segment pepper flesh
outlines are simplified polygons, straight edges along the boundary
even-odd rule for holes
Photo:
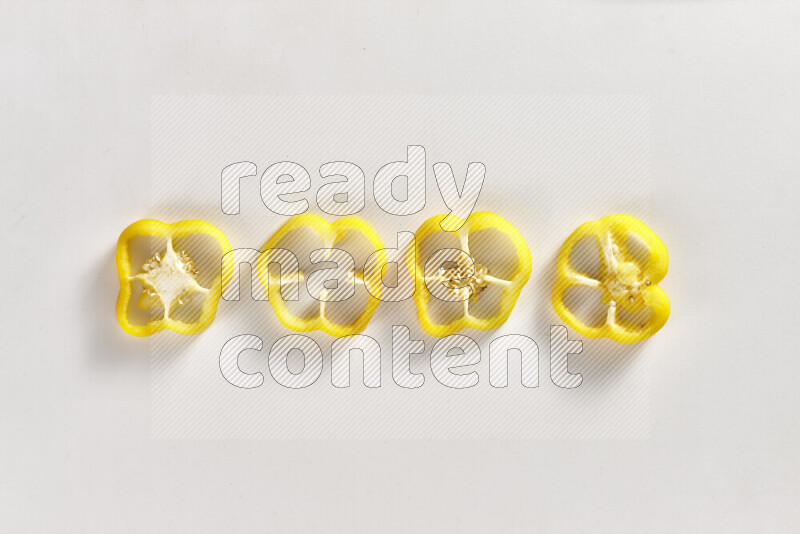
[[[198,273],[189,253],[185,251],[176,251],[173,246],[173,240],[192,235],[203,234],[211,236],[220,247],[220,258],[231,249],[222,231],[203,220],[187,220],[169,224],[151,219],[145,219],[136,222],[127,227],[119,237],[116,252],[116,263],[120,285],[116,308],[117,319],[123,330],[134,336],[148,336],[167,328],[181,334],[195,334],[207,328],[214,319],[221,294],[221,273],[215,277],[209,287],[203,287],[196,280]],[[130,260],[130,243],[138,237],[157,237],[166,238],[166,248],[146,261],[136,274]],[[134,281],[142,282],[142,294],[138,301],[138,306],[144,309],[151,308],[160,302],[164,312],[162,318],[142,324],[133,324],[129,318]],[[172,312],[194,294],[203,295],[203,304],[199,318],[193,322],[180,321],[171,316]],[[226,261],[221,268],[233,271],[232,261]]]
[[[670,312],[670,304],[666,293],[657,285],[666,275],[668,267],[668,253],[666,247],[659,237],[641,221],[629,215],[615,214],[579,226],[567,239],[561,249],[557,262],[558,273],[552,296],[553,307],[558,316],[578,333],[591,338],[607,337],[617,342],[627,344],[636,343],[652,336],[666,323]],[[577,286],[602,291],[601,302],[608,306],[605,321],[601,326],[590,326],[577,318],[564,301],[567,290]],[[594,278],[573,268],[570,262],[570,255],[577,243],[586,237],[594,237],[601,260],[598,277]],[[649,256],[644,262],[633,256],[627,246],[627,240],[634,235],[646,246]],[[634,314],[649,310],[649,319],[633,322],[619,318],[619,307]]]
[[[438,232],[443,232],[439,222],[448,215],[443,214],[432,217],[424,222],[417,231],[415,249],[410,251],[407,260],[409,268],[414,272],[417,284],[414,296],[419,324],[426,333],[432,336],[443,337],[467,328],[486,330],[497,328],[508,319],[522,289],[530,277],[532,266],[530,251],[521,235],[508,221],[491,212],[476,212],[471,215],[456,233],[459,239],[459,248],[469,256],[469,233],[486,229],[494,229],[507,236],[511,241],[518,260],[515,268],[509,277],[503,279],[490,275],[490,267],[474,263],[474,268],[460,263],[452,267],[442,267],[433,275],[427,276],[428,280],[439,282],[462,301],[463,311],[459,318],[444,324],[436,323],[429,313],[430,292],[427,287],[421,256],[421,244],[429,237]],[[469,304],[479,299],[481,292],[491,285],[502,286],[499,311],[489,318],[479,318],[470,314]]]
[[[299,282],[306,278],[302,270],[297,273],[286,273],[281,269],[279,283],[274,283],[268,269],[269,255],[261,257],[256,268],[259,280],[267,290],[269,301],[278,319],[285,327],[298,332],[305,332],[313,330],[320,330],[332,336],[340,337],[360,333],[365,329],[379,303],[381,285],[375,277],[366,280],[362,274],[354,271],[350,273],[356,283],[369,288],[366,309],[351,324],[339,324],[331,321],[327,314],[327,308],[331,304],[325,300],[328,296],[328,290],[324,289],[319,299],[319,313],[313,317],[305,318],[297,317],[286,307],[280,289],[292,275],[297,274]],[[262,251],[278,248],[279,243],[291,232],[306,227],[312,229],[322,240],[325,249],[335,248],[335,244],[343,239],[348,232],[357,232],[366,238],[375,251],[382,255],[383,244],[379,236],[372,226],[364,220],[355,216],[347,216],[330,223],[315,214],[301,214],[291,218],[275,232],[263,246]]]

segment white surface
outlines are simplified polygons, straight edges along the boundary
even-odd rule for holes
[[[800,130],[797,96],[800,85],[800,6],[795,2],[656,2],[596,1],[472,6],[426,3],[385,6],[228,3],[51,3],[5,2],[0,13],[0,70],[2,74],[3,262],[2,372],[5,379],[0,396],[0,527],[5,531],[177,531],[262,530],[644,532],[792,532],[798,530],[798,370],[793,333],[799,320],[791,277],[798,258],[796,242]],[[538,93],[643,94],[650,95],[654,215],[669,220],[670,278],[681,283],[680,299],[673,298],[673,315],[650,365],[652,425],[649,440],[405,441],[237,441],[155,440],[150,438],[150,371],[146,345],[131,344],[116,325],[112,312],[116,286],[112,255],[119,230],[148,214],[150,95],[169,93]]]

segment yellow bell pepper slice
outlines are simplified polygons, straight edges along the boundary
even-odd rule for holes
[[[144,219],[136,222],[127,227],[119,237],[116,252],[116,263],[120,286],[116,307],[117,319],[123,330],[134,336],[148,336],[167,328],[181,334],[195,334],[207,328],[214,318],[221,293],[221,273],[216,275],[209,287],[203,287],[197,281],[198,273],[191,255],[192,251],[174,250],[173,241],[180,238],[198,234],[210,235],[219,246],[220,259],[231,249],[224,234],[214,226],[202,220],[186,220],[170,224],[151,219]],[[166,238],[166,248],[147,260],[140,266],[131,265],[131,242],[138,237],[155,237]],[[152,308],[158,304],[163,308],[163,317],[143,324],[134,324],[130,319],[130,311],[134,286],[137,281],[141,283],[143,290],[137,306],[144,309]],[[203,301],[199,318],[192,322],[185,322],[171,317],[174,311],[195,294],[202,295]],[[232,272],[232,262],[228,262],[223,268]]]
[[[361,333],[366,327],[379,304],[381,286],[375,275],[366,281],[362,274],[354,271],[350,273],[356,283],[369,288],[367,304],[363,312],[351,324],[339,324],[332,321],[327,314],[327,309],[332,303],[324,301],[328,296],[328,289],[324,290],[319,297],[319,313],[311,317],[303,318],[295,316],[287,307],[281,293],[281,287],[294,276],[301,282],[305,277],[303,272],[296,273],[280,271],[280,278],[274,281],[269,272],[269,263],[277,260],[268,253],[260,257],[256,267],[258,277],[268,294],[268,299],[278,319],[285,327],[298,332],[320,330],[332,336],[339,337]],[[357,232],[367,239],[374,251],[379,251],[379,257],[384,254],[382,241],[374,228],[364,220],[356,216],[347,216],[330,223],[319,216],[307,213],[292,217],[274,233],[262,247],[262,251],[278,248],[289,233],[307,226],[322,239],[324,249],[334,248],[349,232]]]
[[[469,234],[485,229],[495,229],[510,239],[518,260],[512,272],[504,279],[492,276],[490,265],[481,265],[474,261],[474,269],[456,260],[457,265],[449,268],[442,267],[435,273],[428,273],[428,281],[441,284],[452,292],[452,297],[462,302],[462,313],[457,319],[441,324],[434,321],[429,312],[431,293],[426,284],[426,275],[423,264],[429,259],[421,257],[421,245],[430,237],[439,232],[445,233],[440,224],[447,214],[434,216],[424,222],[416,232],[416,242],[414,250],[410,250],[407,259],[408,266],[415,273],[416,285],[414,296],[419,324],[426,333],[432,336],[443,337],[467,328],[486,330],[497,328],[508,319],[524,286],[530,277],[532,266],[530,251],[521,235],[508,221],[491,212],[476,212],[471,215],[456,233],[459,240],[459,249],[470,255]],[[497,313],[487,318],[480,318],[470,314],[469,304],[481,298],[481,292],[490,285],[501,286],[500,304]]]
[[[666,247],[659,237],[640,220],[626,214],[614,214],[581,225],[568,238],[562,246],[557,262],[558,273],[552,296],[553,307],[558,316],[578,333],[591,338],[607,337],[619,343],[631,344],[647,339],[664,326],[670,314],[670,302],[665,292],[657,285],[666,275],[668,267],[668,253]],[[601,302],[608,306],[605,322],[599,326],[589,326],[577,318],[565,303],[564,298],[568,288],[580,286],[602,291]],[[598,270],[599,278],[594,278],[573,268],[570,262],[570,255],[577,243],[587,236],[595,237],[601,261]],[[628,239],[635,235],[645,246],[649,253],[649,257],[645,262],[631,254],[627,246]],[[650,311],[648,319],[633,321],[618,317],[620,307],[633,314]]]

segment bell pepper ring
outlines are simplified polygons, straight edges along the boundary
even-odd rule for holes
[[[379,279],[380,272],[375,276],[366,277],[353,269],[347,273],[349,288],[355,284],[364,286],[368,290],[366,307],[350,324],[342,324],[332,321],[328,314],[328,309],[336,299],[330,299],[333,290],[322,287],[319,295],[314,297],[319,303],[319,312],[313,316],[304,318],[295,316],[286,306],[281,289],[284,285],[302,281],[308,277],[301,269],[297,272],[284,271],[282,266],[278,280],[274,280],[269,271],[269,263],[276,261],[276,254],[270,254],[270,250],[284,251],[277,246],[293,231],[304,228],[309,228],[321,238],[323,244],[322,253],[315,259],[315,263],[330,261],[335,261],[334,249],[336,244],[351,232],[358,233],[367,240],[373,252],[378,251],[379,258],[384,255],[382,241],[374,228],[358,216],[347,216],[330,223],[319,216],[307,213],[294,216],[281,226],[269,239],[262,248],[263,255],[259,257],[256,267],[257,276],[267,292],[269,301],[278,319],[285,327],[298,332],[320,330],[332,336],[341,337],[360,333],[365,329],[380,302],[381,286]]]
[[[564,242],[557,260],[557,277],[552,296],[553,309],[562,320],[580,334],[592,338],[607,337],[619,343],[630,344],[639,342],[650,337],[663,327],[670,315],[670,302],[665,292],[657,285],[666,275],[668,267],[668,255],[667,248],[658,236],[640,220],[626,214],[615,214],[582,224]],[[604,324],[597,326],[591,326],[578,319],[565,303],[566,290],[577,286],[602,291],[600,302],[608,306]],[[597,279],[575,269],[570,262],[570,255],[578,243],[585,237],[593,237],[597,244],[600,260]],[[632,254],[627,245],[630,236],[638,238],[648,251],[650,256],[644,261]],[[649,318],[632,321],[619,317],[620,307],[633,314],[649,310]]]
[[[167,328],[181,334],[195,334],[207,328],[214,319],[221,294],[221,272],[215,276],[208,287],[201,286],[197,281],[198,273],[191,251],[174,249],[174,240],[194,235],[208,235],[218,246],[221,259],[231,248],[224,234],[210,223],[200,220],[185,220],[170,224],[151,219],[145,219],[133,223],[125,229],[119,237],[116,252],[116,263],[120,286],[116,307],[117,319],[123,330],[134,336],[148,336]],[[157,252],[140,266],[131,265],[131,242],[138,237],[166,238],[166,248]],[[160,305],[163,309],[163,315],[160,319],[152,320],[144,324],[134,324],[129,317],[135,282],[141,282],[142,292],[138,302],[138,308],[147,309]],[[200,314],[196,321],[186,322],[173,317],[173,312],[195,295],[202,296],[203,300]],[[222,269],[233,270],[232,261],[222,265]]]
[[[432,217],[424,222],[416,232],[416,244],[407,257],[407,264],[414,274],[417,284],[414,298],[419,323],[423,331],[432,336],[443,337],[467,328],[486,330],[497,328],[508,319],[524,286],[530,277],[532,266],[530,251],[521,235],[508,221],[491,212],[477,212],[469,216],[456,232],[445,232],[439,224],[446,217],[450,217],[450,227],[454,227],[452,217],[444,214]],[[511,273],[504,278],[493,276],[490,265],[480,265],[470,257],[469,234],[486,229],[496,230],[510,239],[517,261]],[[439,265],[434,273],[426,273],[423,267],[420,247],[427,239],[437,233],[455,233],[459,241],[459,249],[444,249],[436,252],[424,261],[430,266]],[[470,303],[481,299],[481,293],[491,285],[499,286],[501,290],[499,310],[491,317],[477,317],[470,313]],[[458,318],[444,323],[438,323],[431,317],[429,308],[431,295],[440,300],[462,302],[462,313]]]

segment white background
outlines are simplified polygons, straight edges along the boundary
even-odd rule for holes
[[[166,3],[4,2],[0,10],[2,212],[3,244],[2,386],[0,394],[0,526],[4,531],[149,532],[244,530],[302,531],[797,532],[800,485],[798,361],[793,334],[800,319],[794,300],[800,132],[800,5],[795,2],[596,1],[589,2],[364,4],[188,2]],[[150,366],[147,345],[133,343],[118,329],[112,312],[116,289],[113,255],[117,235],[129,222],[149,216],[150,95],[167,93],[640,94],[650,95],[652,195],[661,213],[670,213],[670,275],[681,288],[657,351],[649,351],[652,426],[649,440],[386,441],[164,440],[150,438]]]

